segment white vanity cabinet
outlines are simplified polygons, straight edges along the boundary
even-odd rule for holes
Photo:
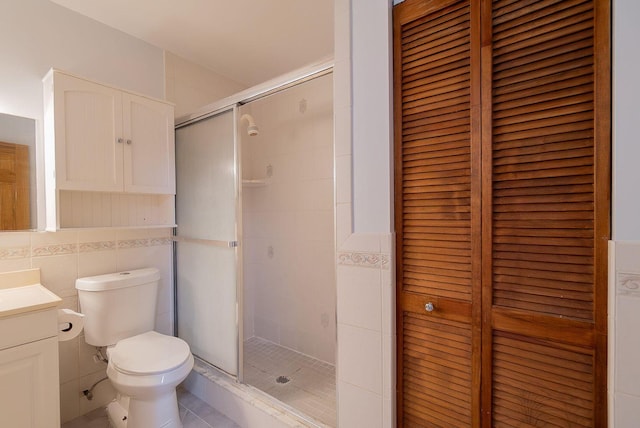
[[[56,70],[52,70],[44,77],[45,109],[45,155],[47,214],[47,229],[54,230],[70,227],[149,226],[171,226],[175,221],[171,206],[175,192],[175,158],[174,109],[172,104],[125,91]]]
[[[61,302],[60,298],[39,284],[40,273],[38,269],[16,272],[0,273],[0,426],[15,428],[60,428],[58,332],[57,305]]]
[[[16,428],[56,428],[60,426],[58,366],[58,338],[54,336],[0,350],[0,405],[2,421],[1,426]],[[56,326],[55,312],[51,311],[53,317],[51,325]]]

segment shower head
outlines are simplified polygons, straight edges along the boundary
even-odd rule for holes
[[[247,132],[249,136],[256,136],[259,134],[259,130],[256,124],[255,123],[254,118],[249,114],[243,114],[240,119],[240,121],[247,120],[248,123]]]

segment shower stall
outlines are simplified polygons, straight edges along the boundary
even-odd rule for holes
[[[336,313],[332,76],[330,66],[324,66],[298,77],[245,92],[184,121],[176,129],[177,216],[176,243],[176,291],[177,335],[187,341],[201,364],[213,366],[297,413],[320,426],[335,426],[335,377]]]

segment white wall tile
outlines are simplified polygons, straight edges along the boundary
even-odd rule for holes
[[[382,332],[387,335],[391,334],[395,334],[396,328],[395,318],[396,298],[395,282],[392,278],[392,269],[381,269],[382,304]]]
[[[381,249],[380,234],[358,233],[352,233],[349,237],[339,248],[340,251],[352,251],[363,252],[380,253]]]
[[[0,260],[0,272],[6,272],[19,270],[23,270],[31,268],[31,258],[18,258],[15,259]]]
[[[615,353],[616,375],[615,380],[616,390],[625,393],[640,396],[640,336],[638,333],[638,327],[640,324],[640,298],[636,298],[624,296],[617,296],[616,333],[616,348]]]
[[[334,117],[334,127],[335,149],[335,156],[343,156],[352,154],[351,127],[351,109],[350,104],[346,106],[337,108]],[[351,182],[351,174],[347,178],[350,184]]]
[[[336,204],[336,246],[339,250],[349,238],[352,232],[352,206],[349,202],[349,204]]]
[[[32,267],[41,269],[41,281],[44,286],[56,294],[61,297],[72,297],[77,295],[75,287],[75,281],[78,277],[78,270],[77,268],[78,258],[77,254],[70,254],[66,255],[38,257],[33,257],[32,262]]]
[[[98,372],[105,374],[107,365],[104,361],[94,360],[94,356],[97,352],[96,347],[93,346],[86,343],[84,334],[81,334],[78,338],[78,376],[83,377]]]
[[[58,343],[59,359],[59,368],[60,384],[65,383],[78,378],[79,374],[79,343],[77,337],[67,341],[62,341]]]
[[[370,391],[376,394],[382,394],[382,339],[380,334],[381,333],[361,328],[338,323],[338,365],[340,369],[339,379]],[[342,391],[338,394],[341,395]]]
[[[78,253],[78,277],[81,278],[85,277],[105,274],[112,273],[117,271],[117,253],[115,249],[114,250],[98,251],[83,253]]]
[[[382,298],[380,269],[339,265],[337,269],[337,311],[338,323],[351,325],[381,332]]]
[[[79,413],[84,414],[96,409],[104,406],[115,398],[116,393],[109,379],[107,379],[96,385],[93,390],[93,399],[89,400],[82,395],[82,391],[90,388],[95,383],[107,375],[103,372],[97,372],[78,379],[79,401]]]
[[[61,422],[64,423],[76,418],[80,415],[79,410],[79,383],[77,379],[60,385],[60,406]]]
[[[31,246],[30,232],[8,232],[4,233],[0,232],[0,252],[4,250],[22,248],[27,248]],[[8,254],[3,256],[9,256]]]
[[[339,392],[338,423],[339,427],[354,427],[383,428],[382,419],[383,415],[382,408],[382,397],[367,390],[358,387],[346,382],[339,382],[338,388]]]
[[[350,203],[352,198],[351,179],[351,175],[352,159],[350,155],[336,156],[336,203]]]
[[[394,369],[396,365],[396,334],[382,334],[382,385],[383,397],[388,400],[395,397],[396,377],[396,372]]]
[[[383,397],[382,414],[382,428],[395,428],[397,419],[395,394],[390,397]]]

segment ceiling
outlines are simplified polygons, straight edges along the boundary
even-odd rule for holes
[[[207,68],[239,83],[251,86],[319,60],[327,59],[333,55],[333,0],[118,0],[50,0],[55,3],[129,34]]]

